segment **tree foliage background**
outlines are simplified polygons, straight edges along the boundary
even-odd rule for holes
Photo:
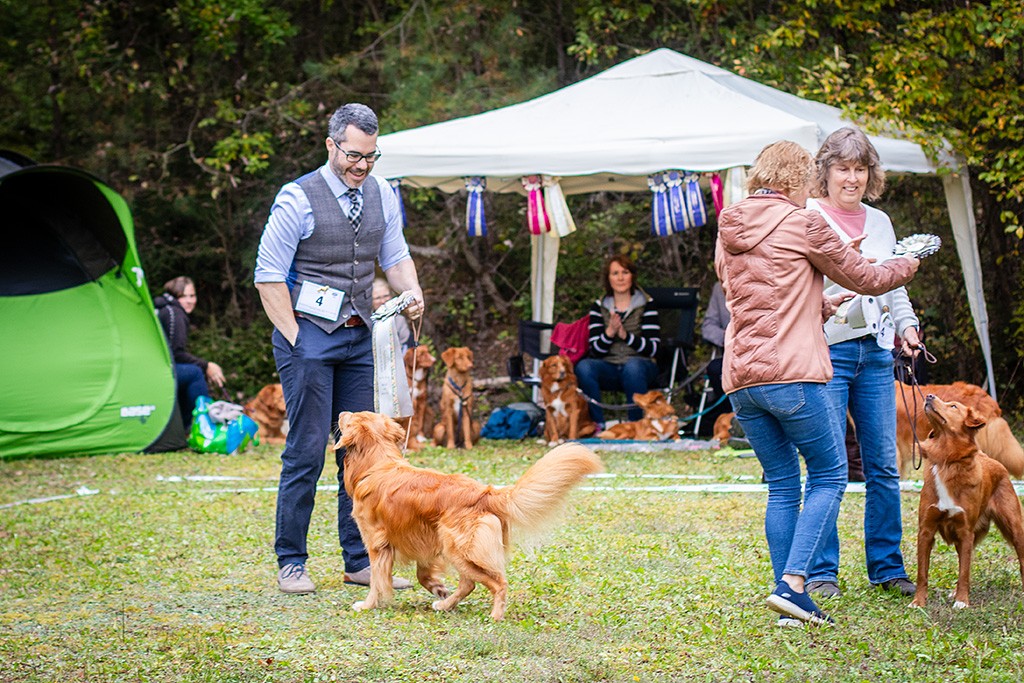
[[[0,145],[38,160],[78,166],[94,173],[125,195],[133,209],[143,262],[153,287],[182,272],[196,278],[201,296],[192,344],[227,367],[233,389],[247,395],[273,377],[268,328],[251,282],[255,251],[273,196],[281,185],[323,162],[326,121],[336,105],[362,100],[379,112],[383,133],[462,116],[534,97],[657,47],[669,47],[795,94],[833,104],[870,131],[900,132],[936,153],[945,142],[965,158],[971,173],[997,377],[1004,408],[1024,410],[1024,299],[1020,295],[1024,210],[1024,8],[1018,0],[905,0],[470,0],[430,1],[181,0],[176,3],[118,0],[0,2]],[[407,232],[431,305],[424,331],[435,345],[468,344],[484,357],[483,374],[496,374],[513,344],[515,319],[528,313],[529,241],[522,223],[525,209],[518,197],[486,196],[491,236],[470,240],[463,231],[465,197],[420,190],[404,194],[410,222]],[[706,298],[713,278],[714,225],[667,239],[649,237],[649,198],[606,193],[568,198],[580,232],[562,241],[557,318],[578,318],[596,293],[600,262],[612,252],[625,251],[639,259],[643,284],[700,286]],[[952,247],[926,262],[909,290],[925,322],[926,341],[940,359],[932,379],[984,382],[985,373]],[[895,176],[879,204],[901,226],[938,233],[952,243],[939,179]],[[608,128],[630,125],[608,111]]]

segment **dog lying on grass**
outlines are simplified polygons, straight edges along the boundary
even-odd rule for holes
[[[946,402],[929,393],[924,402],[924,412],[932,428],[931,434],[920,446],[926,460],[924,470],[925,480],[920,500],[917,544],[918,564],[916,591],[912,604],[921,607],[926,605],[930,556],[936,532],[955,547],[960,562],[953,607],[959,609],[969,607],[970,570],[975,547],[983,540],[993,522],[1015,549],[1024,583],[1024,522],[1020,503],[1005,467],[980,451],[974,437],[985,424],[984,418],[972,408],[957,402]]]
[[[633,400],[644,410],[644,416],[641,420],[616,424],[597,435],[602,439],[627,440],[647,440],[660,441],[681,439],[678,433],[679,425],[675,409],[660,390],[653,390],[642,394],[638,393],[633,395]]]
[[[369,554],[371,571],[370,589],[365,599],[352,605],[355,610],[373,609],[386,603],[393,597],[392,576],[395,559],[416,561],[418,583],[438,598],[432,605],[435,610],[449,611],[481,582],[492,594],[491,618],[498,622],[505,614],[508,587],[504,568],[512,532],[532,534],[546,527],[563,505],[570,490],[586,476],[603,470],[602,462],[589,448],[574,442],[556,447],[534,463],[512,487],[498,488],[484,485],[460,474],[444,474],[435,470],[414,467],[401,456],[400,445],[405,431],[391,419],[373,412],[341,413],[338,417],[340,437],[336,448],[344,447],[344,486],[353,502],[353,514]],[[443,573],[449,563],[459,572],[459,584],[452,594],[443,583]]]

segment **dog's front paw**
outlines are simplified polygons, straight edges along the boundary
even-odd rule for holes
[[[433,610],[438,611],[448,611],[452,608],[446,604],[447,600],[438,600],[433,602],[431,606]]]
[[[965,609],[969,607],[969,603],[965,601],[961,601],[957,600],[952,605],[953,609],[958,610]]]
[[[370,608],[365,604],[365,601],[358,601],[352,604],[352,609],[356,611],[364,611]]]
[[[926,604],[925,599],[914,598],[908,606],[909,607],[913,607],[924,608]]]

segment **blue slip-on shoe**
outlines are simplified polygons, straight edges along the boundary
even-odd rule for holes
[[[834,625],[834,620],[829,616],[820,610],[810,597],[806,593],[794,591],[785,581],[779,581],[773,593],[768,597],[767,602],[769,608],[778,613],[814,625]]]

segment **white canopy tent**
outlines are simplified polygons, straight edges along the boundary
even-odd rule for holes
[[[382,154],[374,173],[410,186],[437,188],[450,193],[465,189],[465,177],[484,177],[488,192],[524,192],[521,177],[542,174],[557,178],[564,194],[604,191],[648,191],[647,175],[673,169],[701,172],[726,171],[726,202],[742,196],[742,172],[765,145],[783,139],[795,141],[814,153],[831,132],[850,123],[842,119],[839,109],[791,95],[665,48],[622,63],[590,78],[529,101],[476,115],[380,136]],[[966,170],[950,155],[938,162],[953,171],[942,179],[971,311],[988,372],[988,390],[995,396],[988,327],[970,188]],[[554,232],[533,237],[533,312],[536,320],[552,322],[558,237]],[[871,136],[887,172],[935,174],[936,168],[917,144],[896,138]]]

